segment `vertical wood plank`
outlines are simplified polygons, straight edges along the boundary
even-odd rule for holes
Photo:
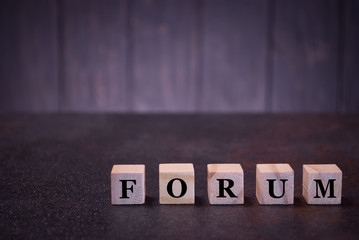
[[[90,0],[79,0],[75,1],[69,0],[65,0],[60,2],[61,15],[62,23],[60,23],[62,57],[60,69],[64,72],[61,76],[61,89],[60,96],[61,110],[68,111],[121,111],[127,108],[126,98],[127,90],[127,64],[126,60],[127,52],[127,1],[107,0],[102,1]]]
[[[315,1],[306,0],[302,1],[276,1],[276,11],[274,37],[273,92],[273,111],[334,111],[336,102],[336,91],[337,71],[339,19],[338,18],[338,1],[334,0],[321,0]]]
[[[203,96],[202,109],[205,111],[262,111],[265,107],[266,69],[267,43],[267,24],[268,10],[267,1],[256,1],[238,0],[229,1],[209,0],[205,1],[204,12],[204,26],[203,89]]]
[[[346,3],[346,7],[345,14],[346,12],[345,31],[345,45],[343,73],[344,85],[344,110],[347,112],[359,112],[359,14],[359,1],[353,0],[347,0]]]
[[[133,95],[133,109],[136,111],[189,111],[194,110],[195,106],[196,66],[197,66],[196,55],[196,1],[190,0],[179,1],[173,0],[137,0],[133,2],[133,15],[131,20],[133,37],[132,79]]]
[[[58,107],[57,62],[56,2],[43,0],[22,0],[14,1],[10,0],[0,1],[0,91],[0,111],[56,111]]]

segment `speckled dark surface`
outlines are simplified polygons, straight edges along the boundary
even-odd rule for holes
[[[296,239],[300,238],[317,239],[357,239],[359,233],[359,115],[290,115],[162,115],[48,114],[2,114],[0,120],[0,239],[51,239],[55,238],[82,239],[209,239],[213,238],[230,239],[242,238],[255,239]],[[343,204],[339,206],[308,206],[301,195],[302,167],[304,163],[336,163],[343,172]],[[255,196],[255,163],[290,163],[295,172],[295,204],[291,206],[259,206]],[[206,163],[235,162],[241,163],[245,173],[245,204],[241,206],[209,206],[207,197]],[[158,164],[168,162],[194,162],[196,181],[196,205],[158,205]],[[125,164],[142,163],[146,164],[147,198],[145,205],[135,206],[111,206],[110,201],[110,172],[113,164]]]

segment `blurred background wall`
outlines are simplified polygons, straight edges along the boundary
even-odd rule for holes
[[[16,111],[53,112],[61,111],[120,112],[359,112],[359,1],[355,0],[132,0],[0,0],[0,112]]]

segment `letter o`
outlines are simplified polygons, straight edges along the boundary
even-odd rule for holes
[[[171,180],[170,180],[167,185],[167,191],[170,196],[175,198],[179,198],[185,195],[187,191],[187,185],[185,181],[179,178],[175,178]],[[176,180],[180,181],[181,185],[181,189],[182,189],[181,193],[177,196],[176,197],[173,193],[173,184],[175,180]]]

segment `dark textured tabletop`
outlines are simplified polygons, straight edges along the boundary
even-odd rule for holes
[[[359,115],[296,114],[270,115],[119,115],[111,114],[2,114],[0,121],[0,239],[51,239],[55,238],[90,239],[236,239],[240,238],[255,239],[296,239],[300,238],[317,239],[359,239]],[[302,174],[302,165],[311,163],[336,163],[343,172],[343,193],[342,204],[337,206],[315,206],[307,205],[301,194]],[[260,206],[255,196],[255,168],[257,163],[289,163],[295,172],[295,205],[283,206]],[[240,163],[244,169],[245,189],[245,205],[219,206],[209,205],[207,196],[206,167],[207,163]],[[194,163],[196,204],[192,205],[160,205],[158,194],[158,163],[184,163]],[[113,164],[146,164],[146,204],[135,206],[111,206],[110,201],[110,174]]]

